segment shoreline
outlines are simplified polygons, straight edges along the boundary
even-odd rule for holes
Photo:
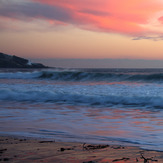
[[[155,151],[142,149],[138,147],[128,146],[114,145],[94,144],[90,144],[74,142],[58,142],[54,140],[41,139],[18,136],[6,136],[0,135],[0,162],[14,162],[12,163],[30,162],[63,163],[63,162],[70,163],[111,163],[109,162],[121,163],[125,162],[130,163],[134,163],[138,162],[139,163],[152,162],[152,163],[156,162],[163,163],[163,151]]]

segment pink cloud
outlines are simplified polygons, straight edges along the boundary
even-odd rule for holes
[[[163,25],[163,16],[158,19]]]
[[[79,1],[73,0],[66,1],[64,0],[34,0],[41,3],[48,4],[54,6],[58,6],[67,9],[71,12],[72,17],[72,21],[71,23],[80,27],[89,29],[102,31],[107,32],[112,32],[125,34],[136,35],[140,35],[144,33],[150,33],[150,29],[145,28],[144,29],[142,25],[150,24],[149,23],[150,18],[154,16],[157,12],[160,12],[163,8],[161,2],[154,0],[102,0],[104,1],[98,0],[77,0]]]
[[[163,11],[163,6],[161,1],[157,0],[96,0],[37,0],[33,0],[29,3],[19,4],[15,4],[14,8],[11,6],[5,7],[1,9],[0,16],[12,17],[17,19],[26,18],[35,18],[47,20],[51,24],[58,25],[68,25],[70,24],[78,27],[84,29],[106,32],[118,33],[136,36],[145,34],[150,33],[163,33],[161,25],[159,26],[156,24],[153,23],[155,20],[161,22],[162,25],[163,19],[163,14],[158,17],[157,14]],[[154,30],[156,26],[157,26],[157,30]],[[60,22],[58,23],[52,23],[54,22]]]

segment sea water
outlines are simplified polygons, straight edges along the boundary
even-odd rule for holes
[[[95,143],[116,144],[137,146],[148,149],[163,151],[163,69],[62,69],[57,68],[53,69],[35,69],[31,70],[25,69],[0,69],[0,133],[4,135],[14,135],[32,137],[52,139],[60,141],[69,141],[87,143]]]

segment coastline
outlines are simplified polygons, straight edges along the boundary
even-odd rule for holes
[[[87,144],[72,142],[57,142],[54,140],[50,141],[46,139],[38,139],[21,137],[11,136],[4,136],[0,135],[0,162],[9,162],[18,163],[25,162],[23,163],[30,162],[41,162],[64,163],[62,162],[71,163],[108,163],[112,162],[119,163],[127,162],[128,163],[133,163],[140,162],[138,163],[152,162],[156,162],[163,163],[163,152],[148,150],[141,149],[138,147],[127,146],[115,145],[107,145]]]

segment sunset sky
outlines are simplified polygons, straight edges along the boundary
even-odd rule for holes
[[[4,53],[16,55],[28,58],[62,58],[91,59],[102,59],[106,58],[117,59],[135,59],[158,60],[163,60],[163,0],[0,0],[0,51]]]

